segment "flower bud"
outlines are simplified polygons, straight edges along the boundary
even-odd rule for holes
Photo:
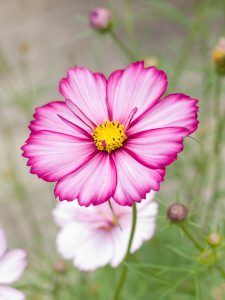
[[[225,75],[225,38],[223,37],[224,38],[220,38],[219,42],[216,48],[214,49],[213,54],[213,59],[215,67],[216,70],[218,74],[223,75]]]
[[[89,15],[90,21],[90,25],[95,29],[103,32],[109,30],[111,26],[111,12],[110,10],[106,8],[98,7],[99,8],[94,8],[90,13],[90,17]]]
[[[180,222],[186,219],[188,212],[187,208],[182,204],[178,203],[174,203],[169,207],[167,211],[167,215],[170,221],[175,222]]]
[[[217,247],[221,244],[222,240],[221,235],[215,232],[214,233],[210,233],[207,238],[207,241],[209,245],[213,247]]]
[[[54,263],[53,268],[55,272],[60,273],[65,273],[67,271],[67,267],[66,263],[62,260],[60,261],[56,261],[58,262]]]
[[[158,61],[157,57],[153,56],[148,56],[150,57],[146,57],[144,60],[144,67],[147,68],[153,66],[157,67],[159,65],[159,61]]]

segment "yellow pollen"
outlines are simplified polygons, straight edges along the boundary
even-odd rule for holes
[[[98,150],[102,151],[106,151],[109,153],[123,146],[123,142],[125,141],[127,137],[125,133],[124,127],[121,123],[112,121],[107,121],[97,126],[93,133],[93,138],[96,146]]]

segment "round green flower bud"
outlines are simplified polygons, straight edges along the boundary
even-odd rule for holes
[[[214,233],[210,233],[207,238],[207,241],[209,245],[213,247],[217,247],[221,244],[222,240],[222,239],[221,235],[215,232]]]

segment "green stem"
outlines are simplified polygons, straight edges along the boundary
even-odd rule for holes
[[[179,225],[183,232],[192,242],[198,250],[202,252],[203,250],[204,252],[204,249],[196,240],[192,235],[185,225],[184,223],[180,223]]]
[[[206,2],[199,2],[199,5],[198,5],[195,19],[186,39],[184,42],[181,52],[181,53],[178,59],[177,63],[174,68],[173,76],[171,80],[171,87],[173,91],[177,86],[178,82],[191,54],[191,49],[201,28],[202,20],[206,10],[209,1],[204,1]]]
[[[210,200],[207,211],[206,218],[205,220],[209,220],[210,217],[213,211],[214,214],[216,208],[219,197],[219,193],[222,174],[222,153],[221,144],[223,140],[222,135],[223,137],[224,123],[224,117],[225,117],[221,111],[221,98],[222,90],[221,79],[219,75],[216,76],[215,86],[215,90],[214,101],[215,101],[214,110],[215,127],[214,130],[215,134],[214,141],[214,165],[215,171],[212,186],[212,192]]]
[[[133,53],[120,38],[115,32],[115,31],[111,30],[113,31],[110,31],[110,34],[113,40],[124,53],[128,59],[129,61],[133,61],[137,60],[136,56]]]
[[[201,253],[205,250],[204,247],[200,246],[202,245],[198,243],[198,242],[193,236],[185,225],[184,223],[180,223],[179,226],[182,230],[183,232],[187,237]],[[219,272],[222,276],[224,279],[225,277],[225,272],[222,268],[221,266],[216,264],[215,267]]]
[[[132,207],[132,226],[129,241],[125,258],[124,262],[128,262],[131,254],[130,253],[131,248],[135,232],[136,226],[137,216],[137,212],[136,203],[134,203]],[[127,276],[127,272],[128,270],[127,265],[124,265],[121,274],[120,279],[116,288],[116,291],[114,295],[114,300],[119,300],[120,298],[121,292],[125,282]]]
[[[132,1],[130,0],[125,0],[125,16],[124,20],[125,22],[125,26],[130,43],[133,49],[137,52],[138,46],[135,34],[134,21],[134,19],[132,9]]]

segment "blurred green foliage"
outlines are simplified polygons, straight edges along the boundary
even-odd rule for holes
[[[180,90],[200,99],[200,126],[196,136],[185,141],[185,150],[176,163],[168,169],[166,181],[157,197],[160,208],[155,237],[144,245],[132,258],[129,263],[125,262],[129,272],[121,299],[148,300],[225,300],[225,276],[219,269],[224,269],[225,245],[223,241],[218,248],[212,249],[207,243],[207,236],[210,232],[217,231],[224,237],[224,201],[225,197],[224,151],[225,125],[224,78],[220,78],[215,72],[211,58],[211,54],[220,36],[225,35],[225,0],[182,1],[148,0],[130,1],[110,1],[110,5],[116,20],[114,41],[120,48],[122,54],[126,59],[127,49],[138,59],[142,59],[146,56],[156,56],[159,61],[159,67],[166,70],[169,75],[170,87],[171,92]],[[7,169],[2,170],[0,180],[3,189],[6,183],[16,196],[17,217],[15,224],[19,224],[21,218],[25,219],[27,231],[31,231],[32,238],[24,245],[30,250],[29,259],[29,267],[25,275],[17,286],[26,292],[28,300],[67,300],[82,299],[105,300],[112,299],[121,269],[114,269],[107,267],[90,274],[82,273],[74,269],[71,263],[67,263],[67,271],[61,273],[54,270],[53,265],[59,259],[54,246],[55,230],[48,242],[42,235],[49,223],[54,223],[49,212],[49,219],[44,220],[37,216],[37,206],[32,199],[29,184],[20,171],[14,158],[15,141],[17,133],[5,108],[6,103],[0,99],[1,130],[4,142],[3,147],[8,165]],[[136,13],[135,8],[138,4],[143,12],[143,23],[153,25],[156,20],[166,21],[182,32],[180,39],[171,39],[171,43],[159,53],[151,53],[140,45],[136,24],[142,16]],[[6,97],[11,110],[16,109],[18,114],[24,118],[23,127],[27,123],[36,104],[36,99],[44,96],[48,87],[45,80],[39,80],[23,90],[11,84],[9,90],[1,89],[2,98]],[[197,249],[190,239],[184,235],[181,227],[170,223],[166,216],[167,207],[172,203],[179,201],[187,205],[190,214],[185,225],[201,246],[202,250]],[[105,46],[100,42],[108,38],[104,35],[98,36],[94,32],[90,33],[86,28],[83,34],[79,32],[79,41],[93,35],[96,49],[90,52],[91,59],[102,62],[97,56],[99,48]],[[14,72],[2,49],[0,55],[0,76],[4,77],[2,82],[13,80]],[[28,74],[29,62],[25,60],[25,64],[21,64],[20,74]],[[46,197],[41,205],[47,203],[53,207],[52,202]],[[86,16],[77,15],[77,20],[84,22]],[[162,28],[158,27],[157,32],[159,36]],[[93,4],[89,0],[90,10]],[[155,42],[149,39],[148,44]],[[126,60],[130,62],[130,54]],[[1,205],[1,211],[6,206]],[[6,171],[9,177],[5,177]]]

